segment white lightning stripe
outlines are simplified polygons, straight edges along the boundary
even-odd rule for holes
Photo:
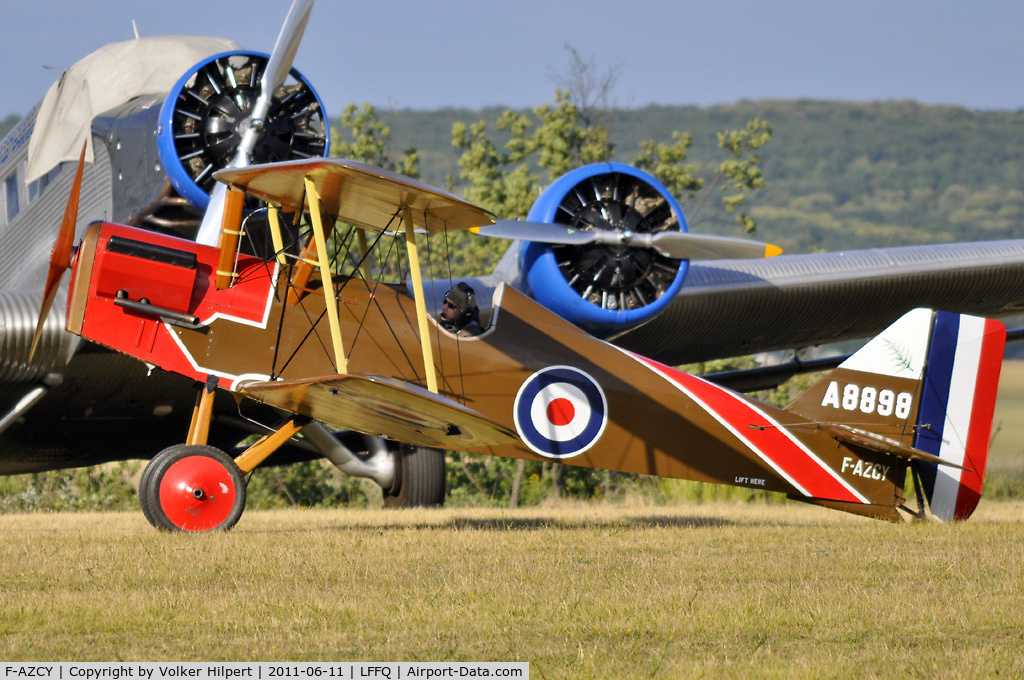
[[[245,373],[237,375],[215,370],[199,365],[181,340],[170,323],[162,322],[168,334],[178,347],[182,355],[195,371],[225,379],[229,381],[228,389],[234,392],[239,382],[245,380],[256,380],[267,381],[271,379],[269,375],[252,373]],[[262,329],[266,329],[278,278],[280,271],[280,266],[275,263],[272,275],[262,321],[258,322],[228,314],[217,312],[206,319],[200,320],[198,326],[208,326],[214,321],[219,319],[251,326]]]
[[[939,457],[957,465],[963,465],[974,402],[975,392],[979,371],[985,319],[975,317],[961,316],[951,378],[949,402],[945,413]],[[931,503],[932,514],[941,519],[950,520],[954,518],[957,498],[959,494],[962,470],[938,465]]]
[[[272,378],[268,375],[252,373],[245,373],[238,375],[232,374],[225,372],[213,370],[199,365],[183,343],[170,324],[164,321],[164,325],[171,339],[175,342],[182,354],[195,371],[206,374],[229,380],[229,389],[234,392],[238,383],[244,380],[251,380],[255,379],[263,381],[268,381]]]
[[[262,329],[266,329],[279,274],[280,270],[280,265],[275,263],[264,311],[263,317],[261,321],[255,321],[220,312],[216,312],[206,319],[201,319],[198,325],[203,326],[208,326],[216,320],[221,319],[255,327]]]

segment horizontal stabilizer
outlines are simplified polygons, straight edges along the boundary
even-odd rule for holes
[[[216,179],[262,200],[291,209],[299,209],[305,202],[305,178],[312,181],[326,211],[337,219],[362,228],[377,231],[397,231],[402,228],[402,213],[408,207],[415,228],[433,233],[446,230],[467,229],[494,223],[491,213],[447,192],[411,178],[357,161],[334,159],[315,159],[283,162],[223,170],[214,174]]]
[[[840,423],[819,423],[818,428],[828,433],[839,441],[863,447],[870,450],[912,460],[916,460],[966,470],[963,466],[943,459],[914,447],[908,446],[888,437],[860,428],[856,428]]]
[[[413,445],[458,450],[500,445],[519,441],[513,431],[451,400],[408,383],[372,376],[347,374],[286,381],[257,381],[240,384],[238,392],[260,402],[333,425],[370,435],[379,435]]]

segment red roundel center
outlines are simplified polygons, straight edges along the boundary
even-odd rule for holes
[[[547,417],[550,423],[555,426],[564,426],[569,424],[575,416],[575,409],[571,401],[565,398],[555,398],[548,404],[546,412]]]

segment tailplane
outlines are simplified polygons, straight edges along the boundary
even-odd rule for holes
[[[842,443],[896,457],[912,467],[920,505],[926,501],[933,517],[940,520],[967,519],[976,508],[981,494],[1006,331],[998,321],[946,312],[918,309],[907,313],[786,408],[810,419]]]

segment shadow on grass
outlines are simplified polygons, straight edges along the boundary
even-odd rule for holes
[[[714,517],[682,516],[644,516],[608,519],[592,518],[570,518],[550,516],[518,518],[514,517],[483,518],[459,516],[437,521],[415,521],[405,522],[401,520],[401,511],[397,511],[396,521],[355,521],[348,523],[326,526],[321,523],[308,527],[308,531],[359,531],[373,532],[410,530],[431,530],[504,531],[508,532],[550,530],[631,530],[647,528],[679,528],[684,529],[717,528],[736,526],[743,523]],[[286,528],[260,527],[242,530],[251,533],[302,532],[304,528],[291,525]]]
[[[681,517],[653,516],[649,517],[630,517],[604,521],[598,520],[575,520],[553,517],[515,518],[475,518],[455,517],[451,521],[440,525],[458,529],[491,530],[532,530],[554,528],[581,529],[615,529],[660,528],[706,528],[732,526],[736,523],[718,518],[685,516]]]

